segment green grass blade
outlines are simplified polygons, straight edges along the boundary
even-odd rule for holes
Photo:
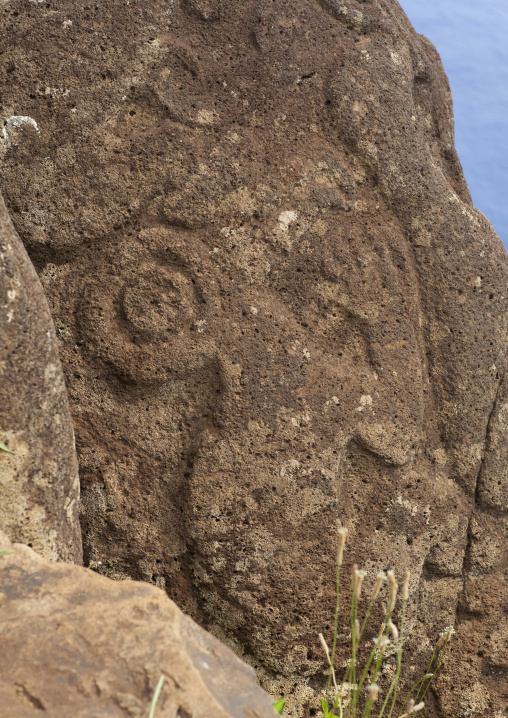
[[[420,700],[423,700],[435,676],[439,670],[442,662],[444,658],[446,650],[451,634],[448,634],[443,647],[438,657],[438,662],[436,667],[433,672],[432,676],[425,687]]]
[[[155,712],[155,708],[164,682],[164,676],[161,676],[157,684],[150,706],[149,718],[154,718]]]
[[[2,450],[9,453],[12,453],[12,451],[6,446],[1,442],[0,443],[0,450]]]
[[[335,613],[334,628],[332,650],[331,661],[331,665],[334,666],[336,649],[338,631],[338,627],[340,604],[340,572],[341,566],[337,566],[336,571],[336,602]],[[332,671],[330,671],[327,687],[326,696],[326,700],[328,700],[332,679]]]
[[[279,715],[282,715],[283,713],[284,706],[286,701],[286,698],[276,701],[273,705],[274,708]]]

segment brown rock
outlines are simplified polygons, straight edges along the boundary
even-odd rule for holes
[[[456,643],[428,713],[455,718],[498,716],[506,704],[506,501],[506,253],[488,222],[472,205],[453,143],[452,101],[448,84],[434,47],[414,31],[395,0],[281,0],[138,2],[32,4],[4,2],[0,75],[4,117],[23,114],[37,121],[40,132],[27,125],[5,143],[1,183],[18,229],[39,272],[57,321],[76,428],[81,469],[86,559],[102,559],[108,575],[155,581],[191,614],[248,655],[274,693],[294,691],[294,715],[306,715],[322,682],[323,659],[317,638],[332,616],[335,530],[341,523],[350,529],[350,558],[374,572],[392,566],[413,571],[407,631],[415,672],[425,667],[430,642],[450,622],[457,626]]]
[[[159,677],[165,678],[156,706],[156,718],[204,718],[270,718],[275,715],[271,700],[256,684],[254,671],[243,663],[228,649],[194,623],[159,589],[137,582],[114,582],[81,567],[49,563],[24,545],[10,543],[0,532],[0,550],[12,552],[0,558],[1,611],[0,634],[0,703],[3,717],[27,718],[40,712],[47,718],[59,718],[63,715],[78,718],[146,717]]]
[[[11,223],[3,200],[0,195],[0,440],[11,452],[0,450],[0,526],[12,540],[28,543],[49,559],[82,562],[81,533],[79,523],[79,482],[72,424],[53,324],[41,284],[25,250]]]

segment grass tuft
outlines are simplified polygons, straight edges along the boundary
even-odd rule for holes
[[[326,718],[374,718],[373,710],[378,709],[377,718],[409,718],[424,709],[424,698],[442,664],[451,636],[455,633],[453,626],[449,626],[441,633],[423,677],[412,686],[403,701],[398,700],[399,684],[402,668],[404,626],[409,595],[410,571],[405,572],[401,593],[402,609],[399,627],[392,618],[399,592],[399,587],[393,570],[378,573],[363,620],[358,615],[358,605],[366,573],[353,566],[350,618],[351,643],[350,656],[341,682],[337,680],[335,661],[340,603],[340,575],[347,529],[339,529],[336,574],[336,600],[333,639],[331,652],[322,633],[318,634],[328,665],[328,677],[325,696],[321,701],[322,715]],[[373,608],[380,595],[384,582],[388,581],[388,593],[387,608],[369,654],[362,668],[359,663],[359,649]],[[396,654],[396,670],[391,682],[383,691],[379,685],[384,658]],[[278,713],[282,714],[285,699],[274,704]]]

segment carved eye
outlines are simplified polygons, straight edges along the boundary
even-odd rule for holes
[[[137,277],[125,287],[121,302],[124,316],[129,325],[130,331],[145,341],[160,341],[169,335],[178,333],[191,325],[193,316],[193,288],[191,282],[181,273],[166,267],[158,267],[154,265],[141,265]]]

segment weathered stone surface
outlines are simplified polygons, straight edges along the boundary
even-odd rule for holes
[[[137,582],[114,582],[81,567],[49,563],[23,544],[12,544],[0,532],[0,550],[13,552],[0,558],[1,611],[0,634],[0,703],[3,717],[24,718],[41,713],[46,717],[101,718],[146,717],[159,677],[165,677],[155,714],[159,718],[270,718],[275,715],[270,697],[256,684],[254,671],[239,660],[231,651],[185,616],[160,589]]]
[[[194,617],[249,655],[272,691],[295,691],[294,715],[306,715],[324,665],[317,637],[332,614],[335,528],[347,525],[355,559],[373,572],[391,566],[414,571],[407,628],[414,665],[423,666],[436,633],[452,622],[459,632],[428,715],[459,718],[501,715],[507,700],[506,553],[506,298],[508,266],[504,249],[487,220],[473,208],[453,144],[452,102],[448,84],[434,47],[414,31],[395,0],[279,0],[84,3],[78,0],[39,4],[9,0],[2,4],[2,116],[24,115],[37,121],[6,133],[1,184],[16,225],[39,272],[56,318],[77,433],[83,492],[83,517],[87,559],[102,559],[108,575],[155,581]]]
[[[10,220],[3,200],[0,195],[0,440],[11,452],[0,451],[0,526],[12,540],[28,543],[49,559],[82,562],[82,545],[79,521],[79,491],[78,470],[71,419],[53,324],[41,284],[26,252]]]

